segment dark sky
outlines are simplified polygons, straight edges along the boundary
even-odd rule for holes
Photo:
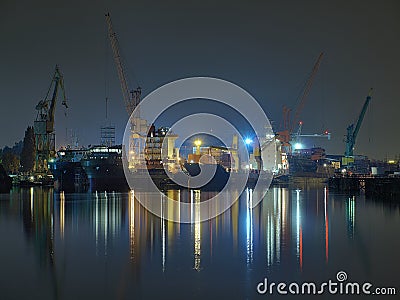
[[[0,97],[1,101],[0,120],[1,131],[0,146],[11,145],[23,138],[24,130],[36,117],[35,104],[45,96],[55,65],[59,64],[63,73],[70,109],[66,118],[60,106],[56,118],[57,144],[64,144],[67,128],[76,130],[82,145],[99,143],[99,128],[104,121],[104,100],[106,95],[110,98],[109,113],[111,121],[115,123],[120,141],[128,117],[125,112],[116,72],[107,38],[104,13],[109,11],[119,40],[132,89],[140,84],[145,95],[165,83],[189,76],[212,76],[230,81],[244,88],[258,100],[277,130],[282,121],[282,104],[295,107],[296,101],[318,55],[323,51],[325,55],[302,115],[304,133],[317,133],[327,128],[332,132],[332,141],[308,143],[323,145],[329,153],[341,154],[344,150],[343,140],[347,125],[356,119],[370,87],[376,89],[357,141],[356,153],[378,158],[391,157],[400,153],[400,140],[396,134],[399,128],[400,94],[399,83],[400,58],[400,1],[392,1],[81,1],[38,1],[0,0],[0,35]]]

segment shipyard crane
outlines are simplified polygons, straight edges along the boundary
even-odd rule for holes
[[[128,162],[130,168],[135,168],[137,164],[140,164],[140,158],[144,158],[144,147],[146,139],[148,126],[146,120],[140,118],[139,111],[137,109],[133,117],[132,114],[137,107],[141,99],[141,88],[139,87],[135,90],[129,90],[119,48],[119,44],[115,33],[113,29],[110,15],[108,12],[105,16],[108,27],[108,33],[113,53],[114,61],[116,66],[119,79],[124,102],[127,111],[130,118],[130,126],[131,132],[129,140]]]
[[[300,120],[299,125],[297,132],[292,134],[291,136],[295,149],[299,149],[299,146],[302,147],[301,143],[301,139],[302,137],[307,138],[327,138],[329,141],[331,138],[331,133],[326,130],[322,133],[310,133],[306,134],[302,133],[302,128],[303,122],[301,121]]]
[[[135,90],[129,90],[128,85],[126,78],[125,72],[121,58],[118,40],[112,26],[111,18],[109,13],[105,14],[106,20],[108,27],[108,33],[113,53],[113,56],[117,70],[124,102],[127,111],[130,116],[136,107],[139,103],[141,98],[141,88],[139,87]]]
[[[302,111],[304,107],[309,94],[316,75],[320,66],[324,54],[325,53],[321,52],[317,60],[307,81],[298,105],[296,109],[295,114],[293,121],[291,125],[292,127],[300,122],[300,116]],[[293,128],[291,128],[291,131],[293,131]]]
[[[296,108],[295,113],[293,119],[291,119],[291,109],[286,106],[283,107],[283,131],[277,132],[277,139],[281,141],[283,148],[284,146],[287,150],[286,152],[291,153],[291,142],[292,138],[300,136],[302,125],[300,118],[301,113],[304,107],[309,94],[316,75],[320,66],[324,54],[325,53],[321,52],[316,62],[306,83],[298,104]],[[295,123],[299,125],[297,132],[293,133]]]
[[[361,126],[368,107],[371,100],[373,89],[371,88],[362,108],[355,127],[354,128],[354,123],[350,124],[347,128],[346,140],[345,141],[346,145],[345,154],[346,157],[352,157],[354,154],[354,148],[357,136]]]
[[[65,93],[63,77],[58,66],[56,65],[53,77],[45,98],[36,105],[37,115],[36,119],[34,122],[34,129],[36,153],[35,160],[35,172],[40,173],[44,173],[48,171],[47,162],[55,156],[55,140],[54,125],[56,104],[60,88],[63,96],[62,105],[68,108],[67,101]]]

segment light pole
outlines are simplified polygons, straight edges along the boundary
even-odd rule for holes
[[[196,155],[200,155],[200,147],[202,143],[202,141],[198,139],[194,141],[194,143],[196,147]]]

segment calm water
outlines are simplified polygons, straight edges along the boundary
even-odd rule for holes
[[[310,281],[321,282],[336,278],[337,271],[345,271],[351,281],[370,282],[377,286],[397,288],[397,296],[375,297],[375,299],[395,299],[399,297],[400,243],[400,210],[397,204],[367,199],[362,195],[351,196],[332,193],[322,186],[307,189],[273,188],[256,208],[250,209],[248,204],[251,193],[245,193],[227,212],[207,222],[192,224],[181,224],[165,221],[143,209],[130,193],[115,193],[61,194],[49,189],[36,188],[12,190],[10,194],[0,194],[0,299],[221,299],[288,298],[280,295],[257,295],[256,285],[267,277],[269,282],[295,282]],[[188,197],[187,192],[182,192],[180,197]],[[294,299],[309,298],[296,295]]]

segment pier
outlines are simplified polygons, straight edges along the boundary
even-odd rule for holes
[[[329,188],[336,191],[343,192],[357,192],[363,190],[366,196],[373,197],[378,197],[389,198],[393,199],[400,196],[400,177],[396,176],[372,177],[374,176],[343,176],[339,177],[333,177],[329,179]]]

